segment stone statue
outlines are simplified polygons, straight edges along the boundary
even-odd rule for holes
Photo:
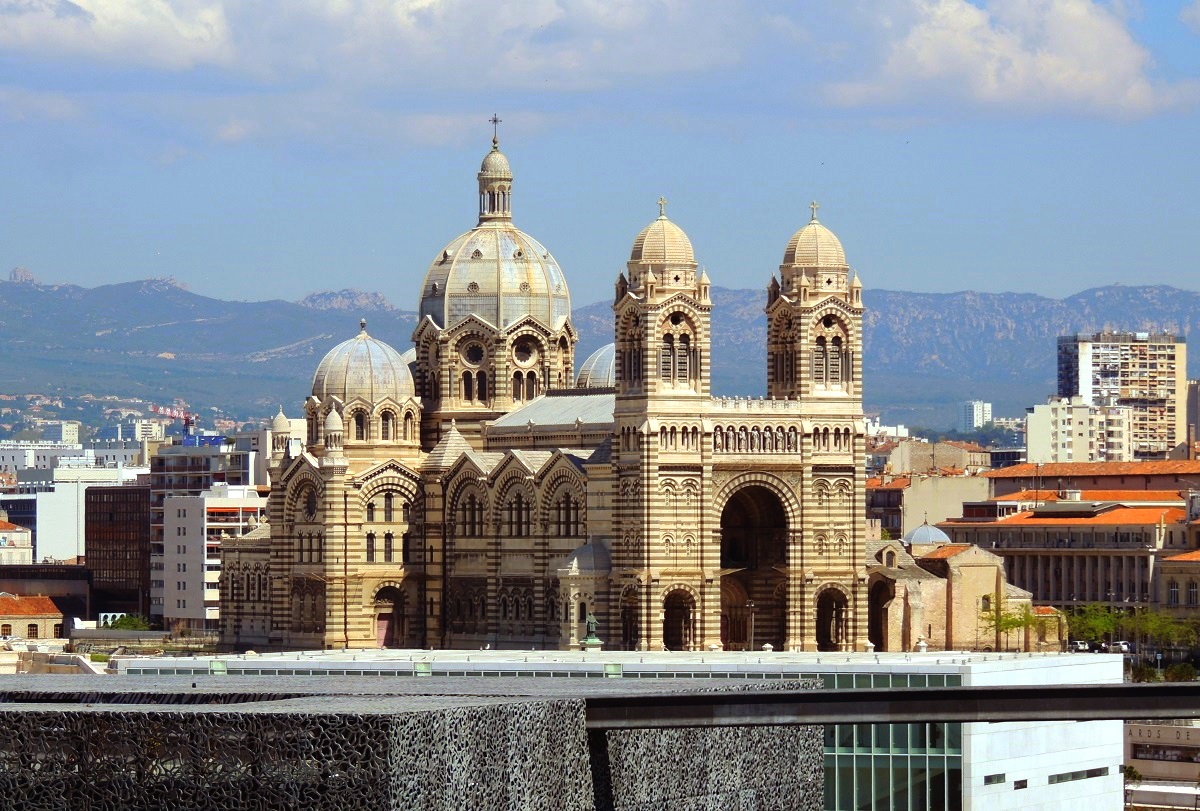
[[[590,612],[586,616],[585,622],[586,632],[586,636],[585,641],[590,640],[598,640],[597,634],[598,628],[598,621],[594,614]]]

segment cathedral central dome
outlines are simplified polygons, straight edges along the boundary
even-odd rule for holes
[[[559,329],[570,314],[570,297],[563,272],[547,249],[539,242],[513,225],[511,217],[512,172],[508,161],[494,138],[492,149],[483,159],[478,177],[479,191],[479,224],[449,243],[431,263],[423,283],[419,309],[420,317],[429,316],[440,329],[449,329],[472,314],[501,330],[529,314],[551,329]]]

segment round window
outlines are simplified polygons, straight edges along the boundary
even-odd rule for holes
[[[465,361],[472,365],[479,365],[483,360],[485,356],[484,348],[479,343],[470,343],[462,350],[462,356]]]
[[[515,343],[513,351],[514,357],[519,364],[526,365],[533,363],[537,357],[537,346],[531,339],[522,338]]]

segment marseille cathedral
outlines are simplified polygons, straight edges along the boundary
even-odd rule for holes
[[[686,235],[658,200],[658,214],[633,239],[624,270],[613,273],[612,342],[578,363],[567,277],[547,248],[514,225],[514,175],[495,138],[478,171],[478,221],[434,255],[422,284],[412,345],[402,351],[370,336],[367,323],[319,362],[301,421],[275,417],[269,525],[232,545],[228,554],[270,572],[222,607],[241,639],[269,649],[386,647],[669,650],[864,650],[868,645],[864,448],[862,409],[862,289],[837,237],[813,215],[786,241],[776,274],[764,269],[766,397],[716,397],[709,388],[713,345],[711,283]]]

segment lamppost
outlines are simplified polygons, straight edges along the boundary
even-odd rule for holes
[[[756,607],[754,601],[750,601],[745,605],[749,613],[749,641],[748,650],[754,650],[755,624],[755,613]]]

